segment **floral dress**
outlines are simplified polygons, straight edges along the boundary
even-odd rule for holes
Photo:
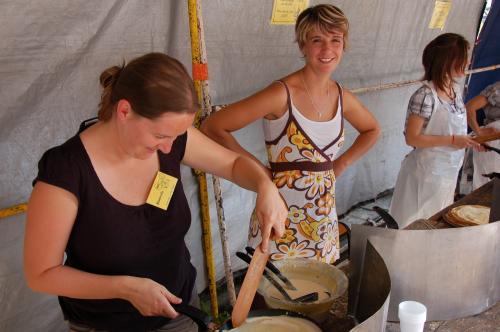
[[[332,263],[339,258],[339,241],[338,222],[335,204],[335,176],[333,170],[333,161],[344,141],[342,90],[339,84],[339,94],[338,111],[332,120],[324,122],[318,122],[307,119],[293,106],[288,88],[283,81],[287,94],[288,111],[281,120],[287,120],[284,128],[278,132],[266,131],[266,122],[264,128],[269,165],[272,171],[273,181],[278,188],[288,207],[288,214],[285,234],[280,240],[270,241],[271,260],[278,260],[297,257],[310,258],[328,263]],[[249,237],[249,244],[255,246],[259,244],[261,240],[257,217],[253,214],[251,219]],[[326,137],[326,144],[316,144],[313,138],[324,143]],[[263,120],[270,122],[280,120]]]

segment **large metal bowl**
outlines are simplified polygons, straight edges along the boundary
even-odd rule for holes
[[[289,301],[285,299],[273,297],[269,291],[273,286],[266,278],[262,278],[257,291],[263,296],[268,307],[273,308],[294,311],[302,313],[319,323],[323,322],[327,318],[328,312],[332,305],[335,299],[344,294],[348,286],[348,279],[343,271],[332,265],[314,260],[302,258],[286,259],[272,262],[279,268],[283,274],[292,279],[301,279],[311,281],[321,285],[327,289],[330,294],[328,297],[311,303],[300,303]]]

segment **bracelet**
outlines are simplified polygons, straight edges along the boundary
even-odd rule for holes
[[[453,146],[454,142],[454,138],[455,138],[453,134],[452,136],[452,141],[451,143]]]

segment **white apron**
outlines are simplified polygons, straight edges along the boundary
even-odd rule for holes
[[[486,174],[494,172],[500,172],[500,155],[493,151],[480,152],[473,150],[473,165],[474,169],[473,178],[473,189],[475,190],[489,181],[487,177],[482,176],[482,174]],[[500,132],[500,120],[492,122],[485,126],[489,128],[494,128]],[[500,140],[496,140],[486,143],[489,145],[496,148],[500,148]]]
[[[415,220],[429,217],[453,203],[454,193],[459,170],[462,165],[464,154],[464,149],[456,149],[450,146],[442,146],[427,148],[416,148],[406,156],[402,163],[394,191],[390,209],[390,213],[398,223],[400,229],[405,227]],[[460,114],[450,112],[447,108],[439,99],[432,83],[423,82],[432,89],[434,100],[434,108],[430,119],[423,133],[427,135],[465,135],[467,131],[466,111]]]

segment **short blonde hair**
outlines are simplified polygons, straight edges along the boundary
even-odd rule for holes
[[[329,32],[336,30],[343,33],[344,49],[347,48],[349,24],[348,20],[344,13],[336,6],[328,4],[320,4],[308,8],[301,12],[297,18],[295,26],[295,30],[296,40],[300,48],[302,48],[306,42],[308,33],[315,27],[319,27],[322,32]]]

